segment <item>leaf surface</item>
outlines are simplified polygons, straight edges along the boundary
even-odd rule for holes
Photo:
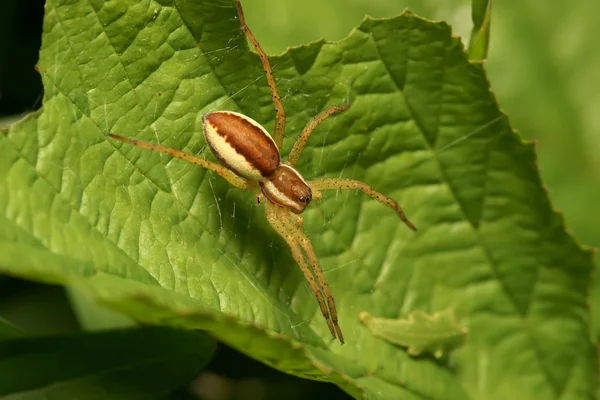
[[[391,19],[367,19],[341,43],[316,42],[271,58],[289,120],[282,154],[286,155],[306,121],[329,105],[349,102],[352,106],[316,129],[298,165],[306,178],[337,177],[359,179],[397,200],[420,231],[410,232],[391,210],[357,192],[331,192],[306,210],[304,228],[312,242],[334,294],[347,344],[332,342],[313,295],[283,241],[268,227],[262,207],[255,207],[253,195],[233,189],[221,178],[183,161],[106,139],[107,131],[175,147],[212,159],[203,142],[201,115],[212,110],[234,110],[250,116],[272,131],[275,113],[257,55],[249,52],[231,1],[47,1],[40,69],[46,90],[43,109],[0,135],[0,271],[25,278],[64,284],[138,321],[211,331],[219,339],[274,367],[299,376],[334,382],[356,398],[433,399],[504,399],[517,392],[523,399],[589,398],[594,389],[596,357],[589,333],[588,293],[592,269],[591,256],[566,231],[562,217],[553,211],[539,178],[532,144],[524,143],[513,131],[493,98],[481,64],[469,62],[462,45],[446,24],[428,22],[409,13]],[[373,336],[358,320],[362,310],[382,318],[398,318],[418,309],[428,313],[452,307],[460,325],[470,329],[466,342],[443,362],[416,357]]]
[[[3,399],[49,399],[74,398],[97,399],[146,399],[164,395],[193,379],[210,358],[215,348],[214,342],[206,334],[161,327],[147,327],[147,328],[86,334],[11,339],[0,341],[0,394]]]
[[[23,332],[17,327],[8,321],[0,317],[0,340],[3,340],[22,336]]]

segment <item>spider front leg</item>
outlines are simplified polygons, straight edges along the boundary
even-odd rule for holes
[[[248,26],[247,26],[240,0],[235,0],[241,27],[249,41],[251,42],[257,53],[260,59],[270,91],[273,103],[276,110],[276,120],[274,136],[275,143],[278,148],[282,146],[285,129],[286,120],[284,107],[276,85],[271,66],[268,57],[264,51]]]
[[[303,225],[304,220],[303,219],[300,215],[292,213],[289,213],[288,216],[296,221],[296,224],[295,224],[297,228],[301,228]],[[255,200],[257,205],[259,205],[268,200],[266,198],[265,195],[261,192],[257,192],[255,195]]]
[[[317,258],[310,241],[307,237],[299,228],[298,223],[295,230],[291,225],[292,232],[307,256],[308,260],[311,265],[319,283],[327,299],[332,321],[339,339],[342,344],[344,343],[344,338],[338,323],[338,319],[335,301]]]
[[[304,221],[303,218],[299,215],[292,213],[290,213],[289,216],[293,219],[295,220],[295,224],[296,228],[300,229],[303,225]]]
[[[337,319],[337,313],[332,295],[322,272],[317,262],[313,264],[312,260],[317,260],[311,245],[307,248],[306,243],[297,239],[301,238],[299,229],[289,218],[291,212],[286,209],[267,201],[266,208],[267,220],[273,228],[286,242],[289,246],[296,262],[301,269],[312,290],[315,294],[323,316],[327,322],[329,330],[335,339],[336,333],[342,345],[344,341]],[[301,246],[307,254],[309,260],[313,266],[312,272],[308,266],[301,250]],[[328,301],[327,305],[320,290],[322,289]],[[321,287],[318,285],[313,274],[313,270]]]
[[[349,107],[349,103],[342,106],[331,106],[310,120],[304,128],[295,143],[287,159],[287,163],[294,166],[300,157],[305,145],[309,138],[311,133],[317,126],[331,115],[345,110]]]
[[[177,149],[154,144],[143,141],[123,137],[119,135],[108,133],[109,137],[128,143],[135,146],[155,151],[181,159],[215,172],[226,180],[232,185],[243,190],[250,190],[255,189],[259,186],[257,183],[247,180],[237,175],[227,168],[223,166]]]
[[[400,218],[411,230],[416,231],[416,227],[410,222],[397,202],[390,198],[376,191],[371,187],[365,183],[360,181],[348,179],[322,178],[324,179],[318,179],[308,182],[309,185],[312,191],[320,195],[319,190],[340,190],[357,189],[374,199],[394,209]]]

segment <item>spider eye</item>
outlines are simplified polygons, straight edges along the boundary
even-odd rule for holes
[[[301,196],[297,199],[302,203],[308,204],[311,200],[311,197],[309,196]]]

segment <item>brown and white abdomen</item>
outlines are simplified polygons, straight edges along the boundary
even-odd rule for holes
[[[203,115],[203,125],[206,141],[215,157],[224,165],[240,176],[250,180],[261,182],[276,171],[280,163],[280,157],[278,149],[274,141],[264,128],[256,121],[244,115],[229,111],[220,111]]]

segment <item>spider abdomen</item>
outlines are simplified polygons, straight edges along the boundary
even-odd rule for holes
[[[220,111],[203,115],[203,130],[208,145],[215,157],[224,165],[240,176],[250,180],[261,182],[274,173],[280,165],[280,156],[279,151],[274,141],[264,128],[256,121],[244,115],[229,111]]]

